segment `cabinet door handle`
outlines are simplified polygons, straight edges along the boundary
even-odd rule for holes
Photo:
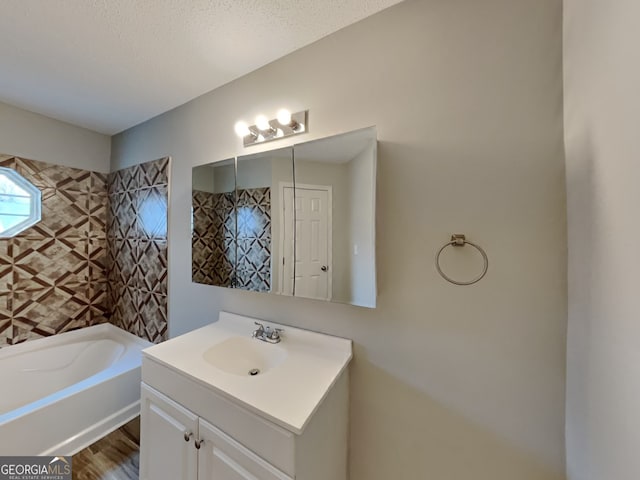
[[[195,445],[196,449],[200,449],[201,447],[205,442],[205,440],[204,439],[200,439],[195,441]]]
[[[324,265],[321,268],[321,269],[323,272],[327,272],[328,271],[328,267]]]
[[[183,437],[184,435],[184,440],[187,442],[189,442],[190,438],[194,435],[193,434],[192,432],[185,431]]]

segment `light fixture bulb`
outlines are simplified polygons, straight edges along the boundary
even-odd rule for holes
[[[282,108],[284,109],[280,109],[277,113],[277,120],[281,125],[285,126],[289,126],[291,123],[291,113],[289,110]]]
[[[255,124],[258,129],[262,131],[268,131],[272,129],[272,128],[267,117],[263,115],[258,115],[255,120]]]
[[[251,133],[248,126],[245,122],[241,121],[237,121],[234,127],[235,132],[239,137],[243,138]]]

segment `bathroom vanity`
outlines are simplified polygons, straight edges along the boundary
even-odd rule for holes
[[[347,480],[348,404],[348,364],[352,356],[351,341],[281,325],[255,325],[254,319],[222,312],[217,322],[143,351],[140,468],[140,480],[201,480],[205,479],[228,480],[252,479],[269,480]]]

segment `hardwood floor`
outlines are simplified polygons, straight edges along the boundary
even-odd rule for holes
[[[131,429],[124,426],[71,457],[73,461],[72,468],[73,480],[139,480],[139,442],[135,435],[131,433]]]

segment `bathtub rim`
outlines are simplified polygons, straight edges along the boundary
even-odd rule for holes
[[[33,414],[44,414],[55,405],[111,382],[115,382],[119,385],[123,382],[131,387],[140,385],[142,350],[154,344],[111,324],[104,323],[26,342],[0,349],[0,361],[17,355],[78,342],[105,339],[111,339],[125,345],[125,351],[119,359],[108,367],[72,385],[50,394],[0,415],[0,429],[15,422],[21,423]],[[138,393],[136,400],[114,406],[119,410],[107,412],[105,417],[96,418],[90,423],[79,424],[79,431],[71,436],[46,447],[40,451],[28,453],[40,455],[73,455],[138,416],[140,409],[140,398]]]
[[[123,339],[128,343],[133,342],[145,348],[154,344],[110,323],[102,323],[96,325],[88,326],[57,334],[26,341],[13,345],[7,345],[0,348],[0,362],[3,358],[44,348],[50,345],[61,345],[83,340],[89,340],[93,337],[99,336],[99,333],[103,332],[110,335],[106,337],[100,336],[102,338]]]
[[[105,323],[30,341],[0,349],[0,366],[3,359],[34,351],[45,349],[49,347],[61,346],[82,341],[105,339],[119,340],[125,345],[125,350],[119,359],[110,366],[87,377],[80,381],[16,408],[0,414],[0,427],[14,420],[38,410],[43,409],[71,395],[90,389],[100,377],[105,377],[106,372],[111,372],[107,379],[116,378],[130,371],[141,367],[141,362],[132,362],[132,347],[137,345],[140,352],[145,348],[154,344],[111,324]]]

